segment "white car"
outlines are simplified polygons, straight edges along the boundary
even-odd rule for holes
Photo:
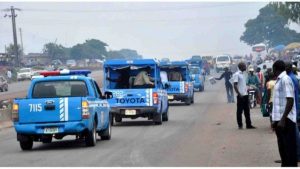
[[[230,56],[228,55],[220,55],[216,57],[215,60],[215,68],[217,73],[223,70],[224,70],[225,66],[226,67],[230,68],[231,66],[232,61]]]
[[[71,67],[75,67],[77,65],[75,60],[67,60],[66,62],[66,66]]]
[[[31,68],[21,68],[17,73],[17,79],[18,81],[25,80],[29,79],[30,80],[33,74],[33,72]]]

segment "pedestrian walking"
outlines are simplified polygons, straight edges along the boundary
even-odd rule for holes
[[[227,96],[228,103],[234,103],[234,98],[233,87],[230,81],[230,78],[231,80],[233,74],[232,73],[228,68],[227,66],[226,68],[225,66],[224,71],[220,77],[219,78],[215,78],[216,80],[220,80],[224,78],[225,80],[225,85]]]
[[[11,82],[12,74],[10,70],[7,71],[8,83],[10,83]]]
[[[274,88],[273,98],[273,102],[272,119],[273,123],[272,126],[276,133],[278,144],[279,153],[281,158],[281,167],[297,167],[297,156],[296,131],[296,108],[293,82],[287,74],[285,70],[286,69],[285,64],[282,60],[277,60],[273,65],[273,70],[274,74],[277,78]]]
[[[237,94],[237,110],[236,115],[237,113],[237,118],[238,128],[241,129],[243,128],[242,117],[243,111],[246,121],[246,128],[249,129],[255,129],[254,125],[253,127],[252,125],[250,115],[250,111],[248,97],[246,82],[246,80],[243,74],[243,73],[246,69],[246,64],[242,62],[241,61],[238,65],[238,69],[239,69],[233,76],[234,88]]]

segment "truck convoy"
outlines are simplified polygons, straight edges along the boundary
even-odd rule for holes
[[[110,107],[107,99],[112,98],[112,94],[107,92],[103,96],[96,81],[87,75],[91,72],[86,70],[72,71],[64,70],[62,71],[56,71],[42,72],[41,74],[44,78],[37,78],[33,79],[27,94],[27,97],[22,99],[15,99],[12,108],[12,118],[17,135],[17,139],[19,142],[22,150],[28,150],[32,149],[34,141],[40,141],[44,143],[50,143],[53,137],[56,139],[61,139],[67,135],[75,135],[77,139],[84,139],[87,146],[95,146],[97,138],[96,137],[97,133],[103,140],[109,140],[111,137],[111,124]]]

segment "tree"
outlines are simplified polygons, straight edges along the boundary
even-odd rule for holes
[[[107,52],[106,48],[107,44],[99,40],[93,39],[89,39],[91,40],[86,40],[85,43],[81,44],[78,44],[72,47],[70,51],[70,54],[73,59],[80,59],[84,58],[89,59],[104,59],[105,56],[107,56]]]
[[[270,4],[274,6],[275,10],[281,15],[282,15],[286,18],[290,20],[299,24],[300,24],[300,2],[271,2]]]
[[[48,43],[46,44],[45,44],[43,49],[43,53],[47,55],[52,59],[50,60],[58,59],[63,60],[63,61],[69,58],[68,51],[67,53],[68,49],[61,45],[59,45],[55,43]]]
[[[294,41],[298,41],[300,37],[300,34],[295,31],[288,28],[288,19],[277,13],[274,6],[275,5],[269,4],[259,10],[259,15],[254,19],[249,19],[245,25],[246,29],[242,36],[239,39],[249,45],[254,45],[258,43],[262,43],[262,42],[267,44],[267,46],[275,46],[281,44],[287,44]]]
[[[117,59],[125,59],[125,57],[118,51],[109,51],[107,54],[106,60]]]
[[[136,50],[126,49],[122,49],[118,52],[120,53],[127,59],[142,59],[142,56],[138,54]]]
[[[14,55],[15,57],[15,52],[14,45],[12,44],[8,44],[10,45],[6,47],[7,54],[10,56]],[[18,56],[22,56],[23,55],[23,51],[20,45],[17,45]]]

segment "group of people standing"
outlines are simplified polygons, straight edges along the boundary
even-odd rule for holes
[[[236,113],[238,128],[243,129],[242,114],[244,114],[246,121],[246,129],[255,129],[251,122],[247,86],[253,85],[257,91],[257,101],[262,107],[262,94],[266,95],[267,109],[270,115],[271,127],[276,134],[279,152],[281,159],[275,162],[280,162],[283,167],[292,166],[296,167],[299,160],[300,162],[300,138],[298,124],[300,118],[299,101],[298,97],[300,88],[299,83],[300,76],[299,78],[296,65],[295,65],[290,62],[285,62],[281,60],[278,60],[273,63],[272,69],[267,69],[263,66],[264,72],[259,69],[258,68],[254,74],[254,68],[248,65],[248,77],[246,77],[244,73],[247,69],[246,64],[242,62],[238,64],[238,71],[234,74],[226,68],[224,73],[218,78],[215,79],[220,80],[225,77],[225,83],[228,101],[229,103],[234,102],[234,98],[232,88],[234,89],[237,95],[237,111]]]

